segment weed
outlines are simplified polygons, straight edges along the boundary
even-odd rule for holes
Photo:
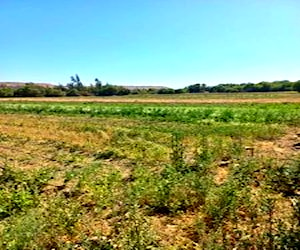
[[[122,223],[117,226],[122,228],[122,232],[118,238],[117,249],[127,249],[129,250],[134,249],[138,250],[153,249],[158,249],[159,246],[156,240],[155,234],[150,227],[149,222],[145,218],[138,210],[137,206],[133,206],[125,216],[126,217]]]

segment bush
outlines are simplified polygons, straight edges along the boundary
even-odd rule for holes
[[[161,88],[163,89],[159,89],[157,92],[157,94],[174,94],[175,93],[174,89],[168,88]]]
[[[48,97],[60,97],[65,95],[65,94],[61,89],[53,88],[46,88],[45,91],[45,96]]]
[[[45,96],[45,88],[37,86],[31,85],[27,85],[23,87],[16,90],[14,94],[15,96],[20,97],[40,97]]]
[[[71,89],[67,91],[66,96],[80,96],[80,94],[78,90],[76,89]]]
[[[14,95],[14,90],[10,88],[0,88],[0,97],[13,97]]]

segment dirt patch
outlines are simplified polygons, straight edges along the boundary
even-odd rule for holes
[[[195,244],[192,239],[190,239],[191,232],[194,232],[195,222],[198,216],[197,214],[190,212],[188,213],[172,217],[162,216],[155,216],[151,218],[151,223],[154,230],[158,232],[160,236],[160,242],[162,246],[168,246],[172,245],[176,249],[184,249],[178,246],[185,246],[184,250],[185,249],[195,249]]]
[[[284,136],[276,140],[272,141],[260,141],[255,143],[254,148],[254,155],[264,157],[271,157],[275,159],[284,160],[289,160],[299,156],[300,155],[300,151],[297,145],[300,144],[300,129],[298,128],[293,128],[288,131]]]
[[[217,185],[220,185],[225,182],[229,173],[229,169],[224,167],[218,167],[215,174],[214,179],[214,180]]]

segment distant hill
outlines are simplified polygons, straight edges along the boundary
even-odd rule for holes
[[[162,89],[166,89],[169,87],[159,86],[120,86],[130,90],[146,90],[150,89],[157,90]]]
[[[15,88],[20,88],[26,85],[27,84],[32,84],[37,86],[44,87],[53,88],[55,85],[48,83],[40,83],[24,82],[0,82],[0,88],[6,88],[4,87]]]

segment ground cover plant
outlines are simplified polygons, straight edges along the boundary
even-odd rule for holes
[[[296,103],[201,104],[156,104],[69,102],[17,102],[7,101],[0,103],[0,249],[298,249],[300,244],[299,198],[300,194],[300,159],[299,155],[300,131],[300,106]]]

